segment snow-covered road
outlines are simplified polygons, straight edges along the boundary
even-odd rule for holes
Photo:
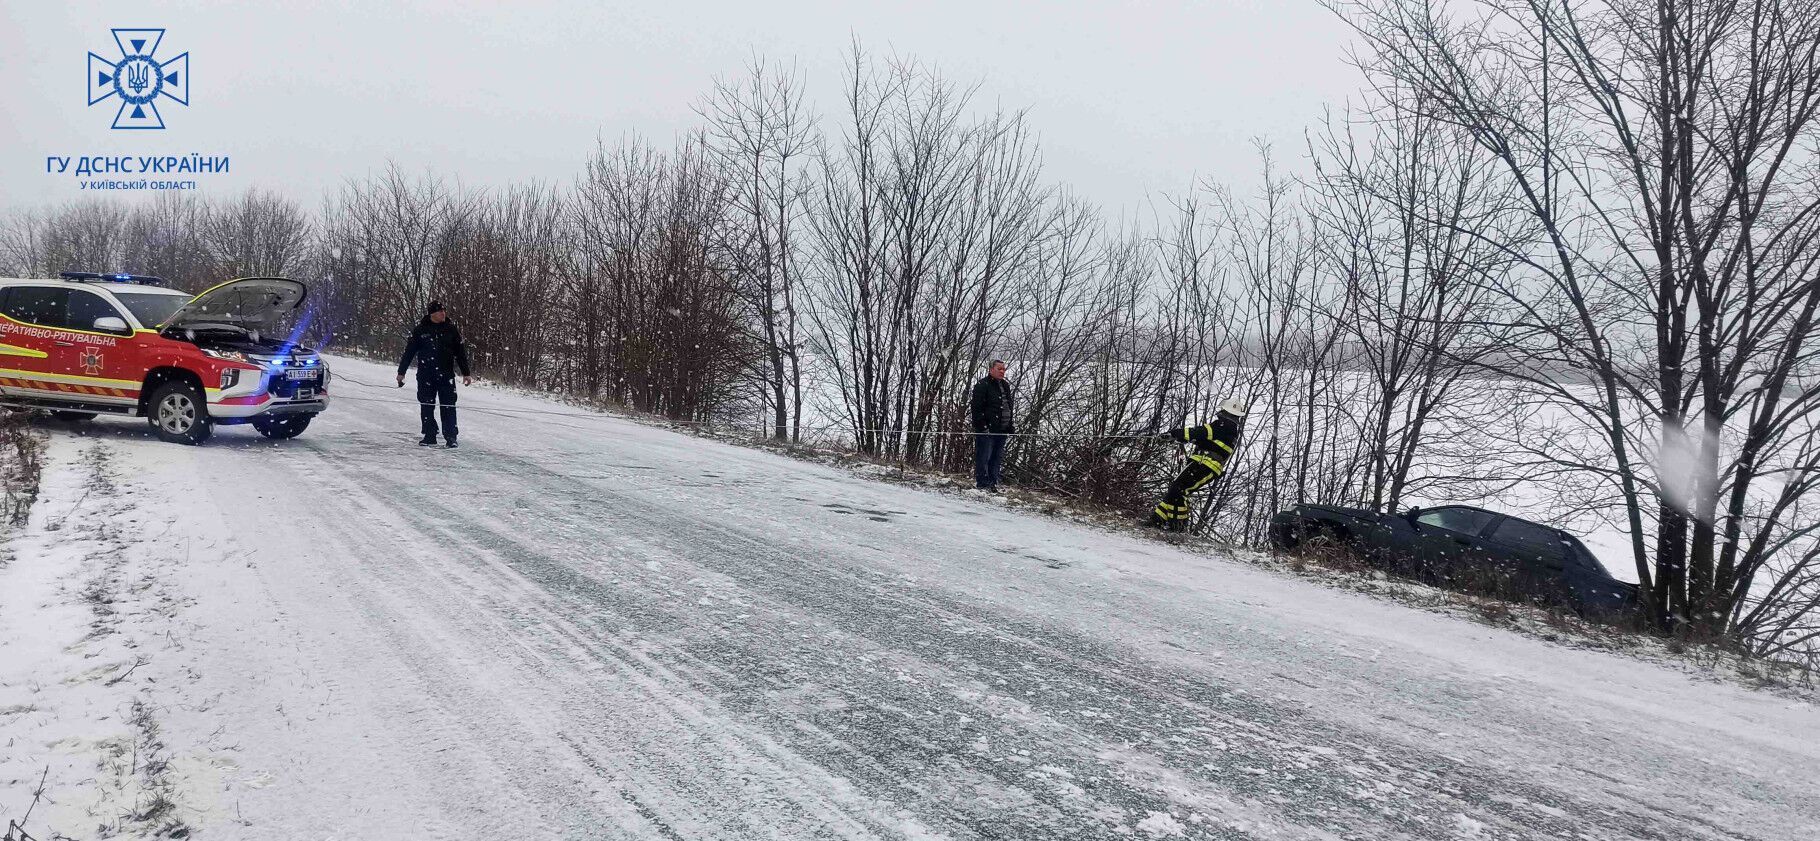
[[[84,838],[124,807],[99,789],[132,787],[94,770],[107,733],[128,728],[127,698],[154,712],[173,813],[202,838],[1498,838],[1811,839],[1820,823],[1820,709],[1781,696],[1706,682],[1634,660],[1567,648],[956,494],[869,482],[844,471],[611,419],[477,411],[577,411],[489,388],[464,389],[462,450],[418,449],[409,393],[343,382],[337,405],[301,438],[277,445],[234,427],[198,449],[160,443],[134,421],[97,421],[81,436],[54,424],[51,479],[0,588],[0,820],[20,813],[47,767],[47,797],[33,824]],[[90,581],[115,582],[109,630],[101,636],[80,596]],[[336,370],[370,384],[390,381],[382,366],[340,360]]]

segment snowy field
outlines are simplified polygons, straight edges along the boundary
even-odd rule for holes
[[[992,499],[873,483],[843,471],[716,443],[482,387],[463,390],[462,450],[418,449],[410,392],[354,384],[390,382],[384,366],[339,360],[338,404],[299,440],[274,444],[241,426],[196,449],[160,443],[135,421],[53,426],[44,493],[0,573],[0,821],[22,815],[45,780],[27,828],[40,838],[150,835],[180,826],[202,839],[683,838],[1351,838],[1812,839],[1820,818],[1820,708],[1611,655],[1577,650],[1010,508]]]

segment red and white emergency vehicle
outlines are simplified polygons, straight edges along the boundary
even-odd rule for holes
[[[329,370],[315,351],[275,332],[300,310],[308,293],[304,283],[284,278],[240,278],[193,296],[166,288],[160,279],[138,275],[65,272],[60,280],[0,278],[0,405],[47,410],[60,419],[78,421],[109,413],[148,419],[160,438],[193,445],[209,438],[215,424],[249,423],[269,438],[298,436],[328,404]]]

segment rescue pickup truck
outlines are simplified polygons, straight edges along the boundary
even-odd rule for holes
[[[45,410],[63,421],[85,421],[104,414],[146,418],[161,439],[195,445],[209,439],[216,424],[251,424],[268,438],[285,439],[301,434],[328,405],[330,372],[318,353],[280,331],[301,309],[308,293],[305,284],[286,278],[254,277],[234,279],[193,296],[166,287],[161,279],[141,275],[67,271],[58,279],[0,278],[0,406]]]

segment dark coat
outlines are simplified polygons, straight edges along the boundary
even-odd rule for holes
[[[976,383],[973,389],[970,403],[972,430],[977,433],[1015,434],[1015,397],[1009,381],[986,376]]]
[[[1222,412],[1217,415],[1214,421],[1159,434],[1159,437],[1179,442],[1191,443],[1202,458],[1211,458],[1223,466],[1236,451],[1242,432],[1240,421]]]
[[[452,319],[445,319],[440,325],[426,316],[411,332],[398,366],[398,373],[401,377],[409,368],[414,359],[418,365],[418,379],[423,382],[454,378],[457,367],[462,376],[471,376],[470,365],[465,343]]]

